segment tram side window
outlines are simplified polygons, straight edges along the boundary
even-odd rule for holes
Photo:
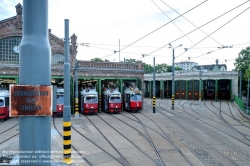
[[[5,97],[5,106],[9,106],[9,97]]]
[[[2,99],[0,99],[0,106],[4,106],[4,100]]]

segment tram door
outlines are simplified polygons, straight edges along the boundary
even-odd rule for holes
[[[181,99],[186,99],[186,81],[180,81],[181,83]]]
[[[188,99],[191,100],[193,99],[193,94],[194,96],[193,89],[193,80],[189,80],[188,83]]]
[[[180,99],[180,81],[176,81],[175,84],[175,99]]]
[[[194,100],[199,100],[199,82],[200,81],[196,80],[192,82],[194,82]]]

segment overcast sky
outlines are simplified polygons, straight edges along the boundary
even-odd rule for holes
[[[174,48],[182,44],[184,45],[175,49],[175,62],[188,61],[190,56],[190,61],[203,65],[215,64],[215,60],[218,59],[220,64],[226,64],[229,70],[234,69],[233,61],[237,58],[240,51],[250,45],[250,22],[249,20],[250,10],[246,10],[250,5],[250,1],[223,16],[195,31],[185,36],[184,35],[194,30],[246,1],[247,0],[194,0],[190,1],[182,0],[86,0],[49,0],[49,29],[51,29],[52,33],[60,38],[64,38],[64,19],[69,19],[70,31],[70,35],[76,34],[78,43],[88,43],[89,47],[79,45],[78,50],[77,59],[84,60],[89,60],[96,57],[117,62],[119,61],[119,53],[112,54],[116,51],[119,51],[119,38],[120,40],[120,61],[129,58],[137,59],[149,64],[153,64],[153,56],[156,60],[156,64],[166,63],[172,66],[172,49],[167,46],[169,42]],[[18,3],[24,4],[21,0],[0,0],[0,21],[13,16],[16,14],[15,7]],[[216,47],[231,46],[233,47],[220,49]],[[149,55],[142,58],[142,54]],[[188,12],[181,17],[179,15]],[[186,52],[184,48],[189,48]]]

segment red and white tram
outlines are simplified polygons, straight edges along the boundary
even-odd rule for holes
[[[142,99],[141,92],[138,88],[127,88],[126,90],[125,88],[124,95],[124,107],[126,110],[133,111],[141,111],[143,107],[143,103]]]
[[[98,113],[98,95],[96,89],[85,89],[81,91],[81,112],[84,114],[94,113]]]
[[[62,88],[58,88],[57,91],[57,95],[56,93],[57,97],[56,108],[56,112],[53,114],[62,115],[63,114],[64,106],[64,89]]]
[[[103,99],[102,97],[103,103],[102,101],[103,106],[103,110],[106,112],[111,113],[115,113],[122,112],[122,106],[121,93],[117,90],[119,89],[105,89],[103,92]]]
[[[9,92],[10,91],[1,89],[0,92],[0,119],[4,119],[9,117]]]

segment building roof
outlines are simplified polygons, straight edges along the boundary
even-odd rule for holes
[[[215,68],[213,67],[217,67],[216,66],[220,69],[223,65],[227,71],[227,66],[225,64],[221,64],[215,65],[217,64],[213,64],[211,65],[198,65],[193,67],[192,70],[195,69],[199,69],[197,70],[203,69],[212,70]]]
[[[174,64],[180,64],[193,63],[197,63],[195,62],[186,61],[184,62],[177,62]]]

